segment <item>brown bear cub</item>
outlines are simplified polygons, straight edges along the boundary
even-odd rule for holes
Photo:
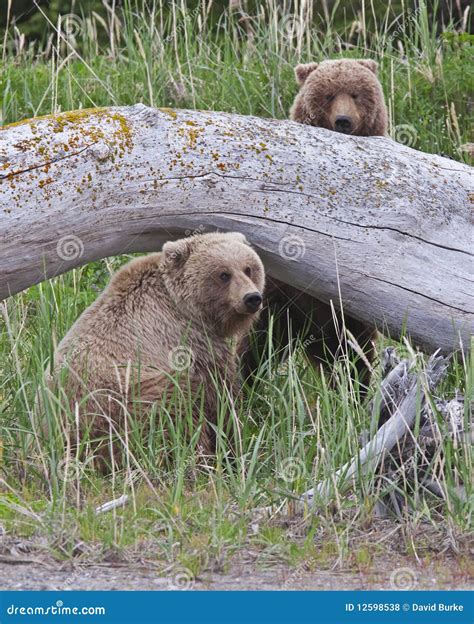
[[[372,60],[341,59],[298,65],[295,69],[296,79],[300,89],[290,110],[290,118],[298,122],[356,136],[368,136],[383,135],[387,134],[387,112],[382,89],[377,76],[377,63]],[[306,293],[268,276],[264,311],[275,316],[274,345],[276,352],[286,347],[291,339],[300,336],[310,361],[316,365],[330,363],[347,352],[356,363],[360,392],[364,394],[369,375],[367,364],[373,357],[373,340],[376,334],[373,328],[346,315],[336,321],[340,330],[336,329],[331,307]],[[249,376],[257,369],[259,359],[265,351],[270,318],[265,313],[261,318],[250,341],[251,345],[244,358],[244,373]],[[353,335],[366,357],[361,359],[355,351],[346,348],[346,341],[340,329],[344,326]]]
[[[111,458],[107,443],[111,431],[123,436],[125,408],[130,408],[132,399],[139,402],[141,415],[145,420],[153,402],[162,402],[176,390],[176,371],[182,371],[177,384],[195,403],[193,418],[198,419],[204,410],[205,420],[198,445],[204,454],[213,454],[215,441],[214,430],[218,400],[217,377],[230,389],[235,386],[237,370],[236,344],[249,332],[261,309],[264,284],[264,268],[258,256],[251,248],[241,233],[211,233],[166,243],[161,252],[134,259],[115,274],[104,292],[79,318],[59,345],[55,353],[51,385],[65,374],[67,379],[63,385],[71,405],[78,403],[81,423],[91,431],[90,439],[104,438],[104,447],[96,454]]]
[[[377,63],[372,60],[361,60],[341,59],[298,65],[295,69],[296,78],[300,88],[290,112],[290,118],[295,121],[343,133],[359,136],[384,136],[387,132],[387,112],[382,89],[377,76]]]

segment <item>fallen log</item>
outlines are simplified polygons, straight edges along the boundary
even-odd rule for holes
[[[474,414],[465,415],[464,398],[459,394],[448,400],[434,397],[433,393],[446,375],[449,359],[434,354],[421,371],[416,369],[423,363],[421,354],[409,359],[399,360],[395,350],[391,347],[385,350],[383,358],[383,377],[377,394],[372,403],[372,423],[381,425],[375,435],[364,445],[353,459],[339,469],[328,479],[319,483],[298,497],[295,509],[302,511],[309,507],[316,511],[321,504],[326,505],[328,497],[335,491],[344,496],[362,475],[370,474],[390,485],[389,492],[377,501],[377,512],[384,516],[388,513],[401,514],[400,507],[406,503],[401,493],[408,482],[415,488],[418,483],[439,498],[446,500],[446,479],[443,475],[444,463],[443,454],[447,441],[458,450],[464,445],[467,453],[473,444]],[[457,498],[463,502],[467,500],[465,483],[459,483],[453,488]],[[456,482],[456,475],[451,475],[450,482]]]
[[[300,496],[300,501],[311,506],[318,500],[327,498],[332,490],[337,490],[341,495],[349,488],[356,477],[369,473],[373,473],[385,455],[404,439],[413,427],[419,410],[420,396],[424,404],[426,400],[420,387],[419,373],[411,371],[415,361],[401,360],[388,373],[381,383],[378,397],[373,401],[372,414],[373,422],[382,423],[376,434],[359,452],[351,461],[339,469],[329,480],[320,483]],[[424,375],[426,390],[433,391],[445,375],[449,359],[437,355],[431,357]],[[417,444],[413,434],[409,440]],[[409,448],[413,452],[413,444],[408,444]]]
[[[423,348],[448,352],[461,346],[468,349],[474,320],[472,242],[473,229],[468,212],[473,173],[467,165],[416,151],[384,137],[356,138],[286,121],[268,120],[221,113],[147,108],[140,104],[132,107],[85,110],[30,120],[0,130],[0,300],[45,279],[106,256],[159,249],[165,241],[194,231],[235,230],[243,232],[259,251],[270,274],[307,291],[323,301],[344,305],[345,313],[399,336],[403,329]]]

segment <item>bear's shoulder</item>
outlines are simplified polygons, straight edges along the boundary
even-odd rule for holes
[[[123,296],[136,290],[143,287],[147,280],[160,280],[160,268],[162,253],[160,252],[136,258],[125,265],[113,276],[106,290],[108,295],[117,296]]]

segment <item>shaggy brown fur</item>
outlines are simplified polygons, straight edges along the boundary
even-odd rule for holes
[[[387,114],[382,89],[377,77],[377,63],[371,60],[340,59],[300,65],[295,68],[296,78],[300,88],[290,112],[291,119],[298,122],[350,134],[361,136],[384,135],[387,130]],[[268,314],[273,314],[277,318],[274,330],[274,347],[279,350],[289,344],[289,324],[292,337],[300,336],[310,361],[315,364],[329,363],[347,352],[345,339],[336,328],[330,306],[295,288],[268,276],[265,301],[266,313],[260,320],[251,342],[253,346],[248,350],[243,359],[245,375],[249,376],[256,371],[260,357],[265,351],[269,322]],[[345,315],[343,324],[356,339],[368,361],[372,361],[374,329],[357,320]],[[350,358],[355,358],[361,392],[364,392],[369,373],[366,362],[349,349]],[[343,326],[342,318],[338,318],[339,329]]]
[[[300,88],[290,112],[290,118],[294,121],[358,136],[370,136],[385,135],[387,131],[387,113],[382,89],[377,76],[377,63],[372,60],[364,60],[341,59],[298,65],[295,70],[296,78]]]
[[[55,353],[53,381],[57,380],[62,370],[67,374],[66,391],[72,404],[79,403],[81,422],[92,430],[91,437],[108,439],[111,428],[120,434],[123,430],[124,408],[139,397],[141,412],[145,417],[151,403],[165,400],[176,387],[169,376],[176,378],[176,370],[184,369],[178,380],[179,388],[198,404],[203,400],[207,422],[203,426],[200,441],[201,450],[207,454],[213,453],[214,435],[209,423],[216,423],[217,390],[214,381],[216,376],[230,389],[235,383],[237,362],[235,345],[250,329],[260,310],[264,283],[264,269],[259,257],[248,245],[243,235],[236,233],[215,233],[196,236],[165,244],[162,252],[135,259],[121,269],[99,297],[79,318],[59,345]],[[196,414],[201,411],[196,405]]]

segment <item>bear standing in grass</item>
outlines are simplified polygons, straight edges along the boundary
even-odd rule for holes
[[[290,112],[291,119],[298,122],[356,136],[381,136],[387,134],[387,113],[382,89],[377,76],[377,63],[372,60],[339,59],[299,65],[294,69],[299,89]],[[364,393],[368,379],[367,362],[372,359],[375,333],[373,328],[344,314],[344,320],[339,316],[336,326],[331,307],[306,293],[272,278],[267,278],[265,307],[276,317],[274,332],[276,349],[284,348],[290,341],[290,330],[293,338],[299,335],[304,341],[304,348],[310,360],[315,364],[331,362],[346,353],[355,360],[360,392]],[[259,359],[265,351],[268,334],[269,320],[266,313],[261,319],[251,341],[252,345],[244,360],[245,373],[249,375],[257,369]],[[348,346],[342,327],[344,327],[354,336],[366,357],[362,358]]]
[[[218,392],[215,381],[219,378],[229,389],[236,383],[236,343],[249,331],[261,308],[264,283],[264,269],[259,257],[249,246],[244,236],[238,233],[211,233],[166,243],[161,252],[138,258],[125,265],[113,278],[103,293],[79,318],[59,345],[55,353],[52,384],[65,374],[62,385],[72,406],[77,402],[82,423],[91,429],[90,439],[104,438],[105,447],[100,455],[107,457],[107,444],[111,429],[123,434],[124,414],[133,400],[139,400],[142,412],[146,414],[151,403],[165,399],[177,389],[172,380],[178,370],[184,373],[178,382],[178,388],[195,402],[193,414],[197,420],[203,411],[206,419],[202,429],[200,446],[205,455],[214,452],[214,433],[208,423],[216,423]]]

